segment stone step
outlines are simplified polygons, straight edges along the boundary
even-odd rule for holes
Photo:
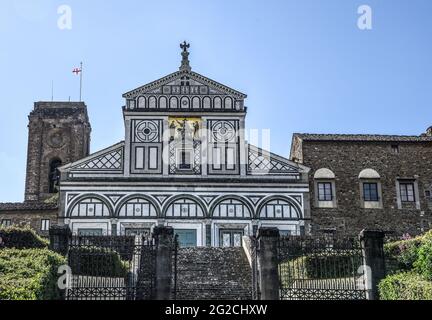
[[[177,299],[184,300],[212,299],[229,300],[243,300],[251,298],[251,269],[245,254],[242,248],[187,248],[183,249],[179,249],[177,269],[178,269],[177,280]]]

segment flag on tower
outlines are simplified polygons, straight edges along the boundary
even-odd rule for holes
[[[72,72],[76,75],[78,75],[83,71],[79,68],[74,68]]]
[[[79,75],[80,77],[80,98],[79,100],[81,103],[82,99],[82,82],[83,76],[82,78],[83,70],[83,64],[81,61],[79,68],[74,68],[72,72],[76,75]]]

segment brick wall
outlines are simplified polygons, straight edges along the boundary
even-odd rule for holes
[[[352,235],[357,235],[364,228],[377,228],[394,231],[398,234],[409,233],[413,235],[422,233],[432,227],[432,215],[431,206],[426,199],[425,190],[432,188],[432,142],[398,142],[399,148],[398,155],[392,151],[393,142],[349,141],[311,141],[294,139],[293,153],[292,157],[302,160],[303,164],[311,168],[310,176],[312,227],[314,231],[324,228],[334,228]],[[314,202],[315,197],[314,174],[319,168],[327,168],[335,172],[336,178],[337,208],[328,209],[317,208]],[[361,204],[359,173],[366,168],[375,169],[381,177],[383,209],[362,209]],[[419,211],[415,206],[405,206],[402,210],[397,207],[396,179],[399,178],[417,178],[421,207]]]

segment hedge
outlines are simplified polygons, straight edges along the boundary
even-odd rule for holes
[[[421,275],[426,279],[430,281],[432,281],[432,239],[426,239],[422,244],[418,250],[417,256],[417,260],[414,263],[414,270]]]
[[[74,275],[90,276],[97,277],[110,277],[117,278],[126,277],[128,272],[128,262],[122,260],[119,254],[115,251],[103,248],[99,248],[95,247],[91,248],[81,247],[83,248],[71,248],[68,253],[69,261],[69,265],[71,268]]]
[[[406,273],[400,273],[389,276],[380,282],[379,288],[381,300],[432,300],[432,282],[425,280],[422,276],[412,272],[408,272]]]
[[[0,237],[1,239],[0,248],[30,249],[37,248],[41,249],[48,248],[49,242],[36,234],[34,230],[33,230],[28,227],[24,228],[13,227],[0,228]]]
[[[356,275],[358,269],[362,264],[362,257],[355,255],[350,251],[347,252],[325,253],[312,254],[307,256],[303,256],[291,261],[287,262],[281,266],[283,268],[288,266],[291,278],[296,279],[331,279],[352,277]]]
[[[53,300],[60,299],[60,293],[57,284],[58,276],[57,272],[59,267],[66,264],[65,258],[47,249],[26,249],[22,250],[16,249],[2,249],[0,252],[0,300]]]

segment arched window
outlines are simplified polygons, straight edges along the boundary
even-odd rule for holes
[[[375,169],[368,168],[361,171],[359,175],[360,185],[361,204],[364,208],[373,209],[382,209],[382,189],[380,179],[380,175]]]
[[[52,160],[51,159],[49,166],[49,193],[57,193],[58,191],[58,183],[60,178],[60,174],[58,170],[59,166],[60,168],[62,164],[62,162],[60,159],[56,158]]]
[[[212,105],[211,107],[211,99],[209,97],[205,97],[203,100],[203,105],[204,109],[211,109]]]
[[[161,97],[159,100],[159,108],[164,109],[168,108],[167,107],[167,98],[165,97]]]
[[[181,100],[181,108],[184,109],[189,109],[190,107],[190,103],[189,98],[185,97],[184,96]]]
[[[248,219],[252,218],[252,213],[248,206],[243,202],[239,200],[235,199],[227,199],[218,203],[213,210],[212,214],[214,218],[231,219],[229,218],[236,219]]]
[[[336,177],[334,172],[327,168],[321,168],[316,171],[314,175],[315,193],[315,206],[322,208],[335,208],[337,205],[336,192],[336,188],[335,179]]]
[[[75,204],[70,212],[69,217],[74,218],[94,218],[109,217],[111,214],[110,210],[106,203],[101,200],[101,199],[93,197],[88,197],[90,198],[85,198],[79,201]]]
[[[172,218],[170,219],[181,218],[203,218],[205,214],[200,204],[192,199],[187,198],[183,198],[175,201],[169,205],[166,211],[166,218]]]
[[[150,97],[149,100],[149,108],[151,109],[155,109],[157,107],[156,104],[156,98],[154,97]]]
[[[195,109],[199,109],[200,107],[200,98],[198,97],[194,97],[192,101],[193,101],[193,108]]]
[[[178,107],[178,99],[175,97],[171,97],[170,102],[170,108],[173,109],[177,109]]]
[[[282,220],[289,219],[301,219],[302,215],[298,208],[292,203],[284,199],[275,199],[267,202],[261,207],[260,212],[260,219],[278,219]]]
[[[220,97],[216,97],[214,100],[214,108],[217,109],[221,109],[222,107],[222,99]]]
[[[138,102],[138,108],[141,109],[145,109],[146,107],[146,101],[145,97],[141,97],[143,96],[139,97]]]
[[[157,218],[157,212],[155,206],[149,200],[142,198],[136,197],[138,198],[133,198],[129,200],[121,206],[118,213],[118,217],[123,218],[127,217],[128,218]]]
[[[225,109],[233,109],[233,102],[232,98],[228,97],[225,100]]]

